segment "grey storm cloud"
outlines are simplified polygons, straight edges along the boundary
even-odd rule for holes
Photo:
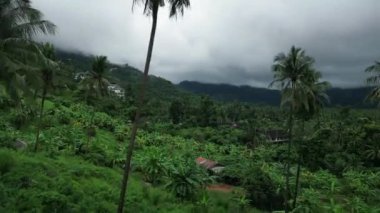
[[[380,60],[380,0],[321,0],[317,1],[309,0],[191,0],[191,9],[186,11],[183,18],[169,20],[167,7],[160,11],[155,47],[151,67],[151,74],[163,77],[176,83],[185,80],[196,80],[204,82],[223,83],[267,87],[272,79],[271,66],[275,55],[281,52],[287,52],[292,45],[305,49],[308,54],[316,59],[316,67],[322,72],[324,79],[339,87],[350,87],[363,86],[367,75],[362,71],[376,60]],[[54,22],[59,27],[56,36],[41,36],[38,40],[51,42],[63,50],[78,51],[86,54],[107,55],[112,62],[121,64],[128,63],[142,70],[145,59],[150,29],[150,18],[142,14],[142,8],[136,7],[132,10],[132,0],[60,0],[34,0],[33,4],[44,13],[46,18]]]

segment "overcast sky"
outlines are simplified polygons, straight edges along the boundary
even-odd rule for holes
[[[362,71],[376,60],[380,60],[380,0],[374,0],[263,0],[191,0],[191,9],[186,11],[183,18],[169,20],[167,8],[162,9],[159,15],[159,21],[150,73],[168,79],[175,83],[185,80],[194,80],[206,82],[267,87],[272,78],[271,67],[275,55],[281,52],[287,52],[292,45],[304,48],[307,54],[316,59],[316,67],[323,73],[323,77],[337,87],[354,87],[364,85],[366,76]],[[78,51],[87,54],[106,55],[112,63],[127,63],[141,70],[144,66],[151,24],[151,18],[142,15],[142,7],[136,7],[132,13],[132,0],[33,0],[33,4],[45,14],[46,19],[50,20],[58,26],[58,32],[55,36],[43,37],[39,39],[54,43],[56,47],[66,50]]]

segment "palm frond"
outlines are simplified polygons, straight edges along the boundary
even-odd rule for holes
[[[133,0],[132,9],[133,11],[135,6],[135,5],[142,4],[144,5],[143,13],[148,16],[151,15],[156,12],[158,11],[154,11],[159,8],[157,7],[161,7],[165,6],[165,1],[163,0]]]
[[[375,64],[370,66],[366,68],[365,72],[380,72],[380,63],[379,61],[375,61]]]
[[[374,102],[379,101],[379,106],[380,104],[380,62],[378,61],[374,61],[376,62],[372,65],[366,68],[365,72],[367,72],[373,74],[373,76],[368,77],[367,80],[367,84],[374,86],[375,86],[367,96],[365,100]]]
[[[322,107],[328,98],[324,92],[328,87],[328,82],[318,82],[321,77],[321,73],[317,71],[313,68],[315,61],[312,57],[306,55],[305,51],[299,48],[292,46],[288,54],[281,53],[275,56],[272,71],[274,74],[274,79],[269,86],[271,87],[275,85],[279,86],[282,90],[281,106],[290,105],[296,112],[299,111],[307,112],[316,111],[316,105]]]
[[[182,17],[184,14],[184,9],[190,7],[190,0],[168,0],[170,5],[170,12],[169,16],[172,17],[174,16],[177,17],[179,13]]]
[[[366,100],[370,101],[375,102],[380,100],[380,87],[375,87],[375,89],[374,87],[368,95],[367,94]]]
[[[367,79],[367,83],[370,84],[375,85],[380,83],[380,62],[378,61],[376,61],[375,64],[370,66],[366,68],[365,72],[371,73],[375,74],[374,75],[368,78]]]
[[[157,12],[159,7],[163,7],[167,4],[165,4],[166,1],[169,5],[169,17],[176,17],[179,15],[184,15],[184,13],[185,9],[190,7],[190,0],[133,0],[132,9],[133,11],[135,6],[140,4],[143,5],[144,9],[143,8],[143,13],[149,16],[152,15],[157,15]]]
[[[56,26],[52,23],[48,21],[44,20],[40,20],[38,21],[34,21],[26,23],[21,24],[14,27],[14,31],[18,34],[21,35],[26,38],[30,39],[34,38],[32,37],[41,33],[44,34],[55,34],[56,28]]]
[[[39,33],[48,34],[54,34],[56,27],[53,23],[42,19],[43,15],[38,9],[32,8],[30,2],[25,0],[10,0],[3,2],[2,6],[0,9],[0,26],[1,24],[0,34],[2,39],[9,38],[22,38],[31,39],[35,35]]]

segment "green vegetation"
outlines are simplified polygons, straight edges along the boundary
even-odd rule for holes
[[[370,93],[367,98],[371,100],[376,102],[377,101],[380,99],[380,88],[379,84],[380,80],[380,62],[376,61],[374,65],[368,67],[365,71],[371,73],[372,75],[371,77],[367,78],[367,83],[375,87]]]
[[[321,74],[314,69],[314,59],[299,48],[292,47],[288,54],[276,55],[273,67],[274,83],[281,91],[281,107],[267,106],[236,102],[219,102],[208,97],[186,93],[166,80],[148,75],[149,59],[144,74],[127,65],[110,64],[105,56],[90,57],[55,51],[53,45],[36,43],[29,38],[31,33],[53,33],[54,25],[42,19],[41,13],[31,7],[28,1],[8,0],[0,4],[0,130],[0,212],[121,212],[125,211],[142,212],[349,212],[355,213],[380,212],[380,113],[377,108],[359,109],[344,107],[326,108],[328,82],[321,82]],[[375,75],[368,80],[375,89],[368,97],[377,102],[378,78],[376,74],[378,68],[376,64],[367,70]],[[187,1],[167,1],[171,7],[170,16],[183,13],[183,9],[189,6]],[[158,9],[164,1],[148,1],[144,9],[157,15]],[[11,19],[19,16],[27,28],[20,32],[12,28],[20,23]],[[150,81],[149,85],[139,83],[141,79]],[[10,11],[17,12],[15,16],[7,16]],[[124,190],[129,193],[124,200]],[[148,52],[152,52],[153,44]]]
[[[328,99],[326,94],[324,92],[328,86],[328,82],[319,82],[321,75],[319,72],[315,71],[313,67],[314,61],[312,57],[306,55],[304,50],[293,46],[287,55],[281,53],[275,57],[273,68],[274,76],[274,80],[271,85],[277,84],[282,90],[282,95],[281,106],[287,106],[289,110],[288,128],[289,134],[287,153],[288,161],[286,165],[286,184],[285,203],[289,203],[290,187],[289,183],[290,173],[290,161],[294,127],[294,119],[295,115],[299,116],[302,123],[301,130],[304,129],[304,121],[320,111],[320,109]],[[295,207],[298,193],[298,187],[302,154],[299,153],[295,191],[293,208]],[[285,210],[287,213],[287,205]]]
[[[184,14],[184,9],[190,6],[190,0],[180,0],[182,1],[174,0],[133,0],[133,5],[140,3],[144,3],[144,14],[148,15],[152,17],[152,26],[151,30],[149,43],[145,65],[143,75],[144,73],[138,93],[137,102],[137,107],[132,128],[131,132],[131,136],[126,157],[126,161],[125,165],[123,178],[120,195],[118,210],[119,213],[123,213],[124,204],[127,191],[129,175],[131,171],[131,162],[136,141],[136,137],[142,113],[142,109],[145,105],[145,96],[147,88],[148,80],[148,76],[153,50],[158,19],[159,8],[165,6],[165,3],[169,4],[170,8],[170,18],[174,16],[177,17],[178,12],[182,15]]]
[[[226,84],[216,84],[191,81],[183,81],[177,86],[187,91],[202,95],[207,95],[220,101],[229,101],[227,102],[236,101],[254,104],[277,106],[280,104],[280,91],[266,88],[260,88],[248,86],[237,86]],[[369,102],[364,102],[365,98],[372,89],[371,85],[367,85],[370,87],[352,88],[329,88],[326,92],[331,99],[327,106],[331,107],[348,106],[355,108],[372,108],[376,105]]]

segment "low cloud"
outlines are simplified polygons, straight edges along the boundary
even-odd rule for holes
[[[380,0],[334,0],[307,1],[301,0],[288,1],[276,0],[267,1],[257,0],[191,0],[191,9],[186,11],[183,18],[168,20],[168,9],[161,9],[152,64],[151,73],[168,79],[176,83],[185,80],[196,80],[204,82],[225,83],[266,87],[272,80],[271,66],[274,56],[280,52],[287,52],[292,45],[304,48],[308,54],[316,58],[316,67],[323,73],[324,79],[339,87],[350,87],[363,86],[366,76],[362,70],[380,58],[380,26],[378,22],[380,18]],[[34,0],[33,4],[44,13],[46,18],[54,22],[58,27],[58,35],[39,37],[40,40],[53,42],[58,48],[90,54],[106,54],[113,63],[128,63],[142,70],[145,59],[150,29],[150,18],[142,14],[142,7],[136,7],[132,13],[132,1],[118,0],[107,1],[97,0],[87,1],[83,0],[69,1]]]

